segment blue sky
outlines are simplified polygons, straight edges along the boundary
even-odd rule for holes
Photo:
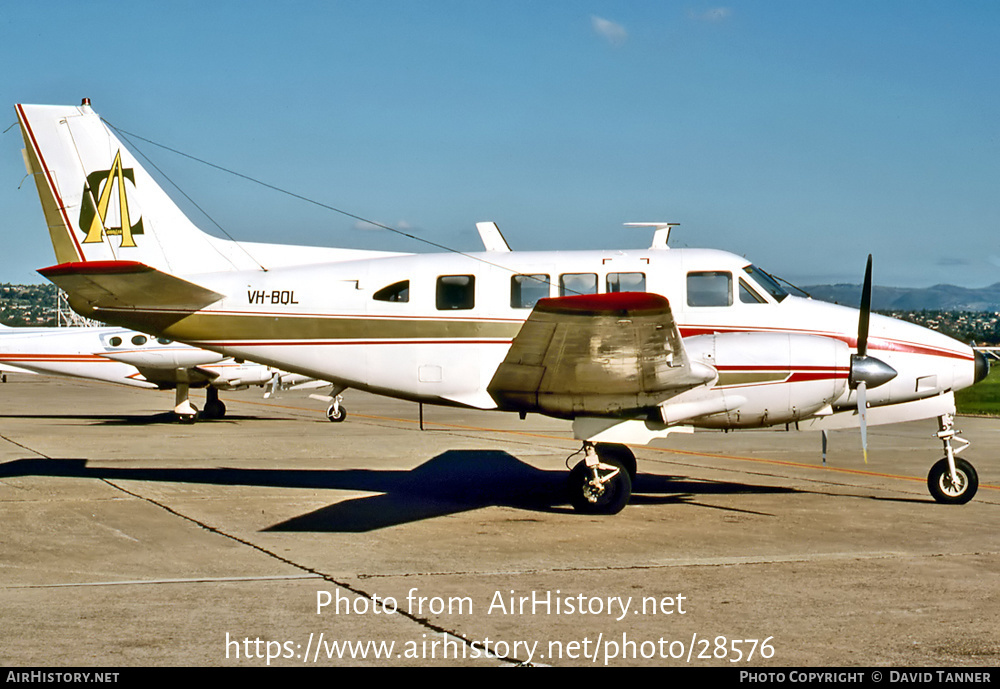
[[[475,221],[496,220],[515,249],[623,248],[648,246],[649,232],[621,227],[627,221],[680,221],[671,244],[729,249],[796,283],[860,282],[867,253],[874,253],[876,284],[921,287],[944,282],[977,288],[1000,280],[1000,3],[896,1],[616,2],[559,1],[141,2],[6,2],[0,10],[0,58],[6,67],[0,87],[8,124],[15,124],[14,103],[77,103],[86,95],[100,114],[118,127],[366,218],[463,250],[478,249]],[[424,251],[419,244],[220,173],[140,142],[140,148],[236,239]],[[33,184],[25,178],[17,126],[0,136],[0,200],[3,216],[0,282],[42,282],[34,270],[54,262]],[[194,222],[217,234],[211,222],[192,210]]]

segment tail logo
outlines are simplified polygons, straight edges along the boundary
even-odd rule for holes
[[[122,168],[120,150],[116,155],[111,169],[95,171],[88,175],[84,186],[80,217],[80,228],[87,233],[83,243],[102,243],[105,236],[121,236],[121,247],[136,247],[134,236],[144,234],[141,215],[135,224],[131,224],[125,180],[129,180],[132,190],[136,189],[133,168]],[[107,225],[112,203],[112,192],[117,182],[120,227],[111,227]]]

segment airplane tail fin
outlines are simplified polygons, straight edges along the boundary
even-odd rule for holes
[[[28,173],[34,177],[58,263],[109,261],[135,261],[173,274],[185,274],[260,269],[258,263],[235,242],[218,239],[201,231],[182,212],[85,100],[81,106],[16,105],[17,113],[25,144],[24,157]]]

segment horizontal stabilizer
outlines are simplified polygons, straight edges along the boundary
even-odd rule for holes
[[[141,263],[129,261],[95,261],[89,262],[64,263],[37,271],[69,294],[73,307],[87,316],[101,309],[118,310],[139,310],[153,308],[179,307],[189,310],[197,310],[222,299],[223,295]]]
[[[540,299],[515,339],[487,389],[502,409],[545,413],[556,416],[624,416],[649,414],[663,401],[694,387],[711,382],[716,376],[714,369],[701,365],[692,365],[686,354],[667,299],[657,294],[624,292]]]

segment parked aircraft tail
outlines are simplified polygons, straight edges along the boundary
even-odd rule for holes
[[[28,173],[34,177],[58,264],[124,261],[145,265],[169,274],[186,275],[267,268],[370,257],[381,252],[240,242],[216,238],[200,230],[169,197],[84,98],[81,106],[17,105],[16,109],[25,144],[24,157]]]
[[[17,112],[25,144],[25,161],[28,172],[34,177],[58,263],[128,260],[141,263],[173,273],[186,274],[260,268],[236,243],[215,238],[199,230],[165,193],[84,99],[81,106],[17,105]]]

